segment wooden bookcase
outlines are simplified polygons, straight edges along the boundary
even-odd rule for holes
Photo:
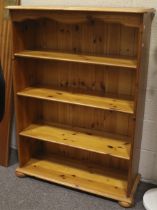
[[[17,6],[9,8],[12,20],[13,29],[14,61],[14,85],[17,125],[19,160],[20,165],[16,172],[17,176],[22,177],[26,175],[42,179],[117,200],[124,208],[133,205],[133,198],[140,178],[138,171],[143,117],[145,96],[151,23],[154,12],[154,9],[134,8],[98,8],[76,7],[27,7]]]

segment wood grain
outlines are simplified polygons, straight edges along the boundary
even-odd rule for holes
[[[36,7],[30,6],[8,6],[10,7],[6,7],[10,10],[42,10],[51,10],[68,11],[93,11],[91,12],[98,11],[104,12],[125,13],[154,13],[155,11],[155,9],[153,8],[145,8],[140,7],[138,8],[136,7],[132,8],[134,7],[126,8],[128,7],[122,8],[115,7],[117,8],[111,7],[77,7],[72,7],[66,6],[62,7],[52,6],[47,7],[35,6]]]
[[[17,169],[17,171],[28,175],[40,178],[45,179],[49,181],[61,184],[74,188],[101,195],[101,196],[110,197],[117,200],[121,199],[125,201],[129,202],[129,198],[125,197],[127,183],[126,178],[125,171],[123,174],[119,171],[107,169],[102,169],[97,166],[92,164],[88,164],[77,161],[74,161],[69,159],[65,159],[60,157],[60,159],[56,156],[44,156],[37,159],[31,159],[27,164],[22,167]]]
[[[39,124],[35,124],[31,125],[19,134],[22,136],[28,137],[41,140],[41,141],[45,141],[62,145],[68,146],[85,150],[98,153],[100,154],[104,154],[125,159],[130,159],[130,143],[126,140],[116,138],[114,139],[107,137],[103,136],[95,136],[92,132],[88,133],[79,132],[73,129],[65,129],[54,126],[43,125]]]
[[[23,52],[15,53],[15,57],[32,58],[49,60],[64,61],[75,62],[79,63],[92,64],[102,65],[109,66],[122,67],[127,68],[136,69],[137,67],[136,59],[119,58],[105,57],[92,56],[75,54],[71,54],[59,52],[55,52],[37,51],[21,51]]]
[[[6,83],[6,101],[5,112],[3,120],[0,124],[0,165],[7,166],[8,166],[9,154],[10,134],[11,123],[13,107],[12,104],[13,100],[12,99],[12,60],[11,62],[12,56],[12,52],[11,33],[11,23],[9,19],[7,19],[6,14],[4,10],[4,6],[6,6],[5,0],[1,0],[0,7],[0,60],[4,74],[5,79]],[[18,4],[19,2],[18,0],[16,1],[17,2],[13,1],[11,2],[14,3]]]
[[[132,157],[130,163],[129,178],[128,176],[129,181],[128,194],[129,195],[131,191],[135,181],[138,172],[140,156],[142,136],[143,124],[145,105],[146,92],[147,80],[148,70],[149,58],[148,54],[150,46],[151,29],[152,17],[150,14],[145,14],[143,18],[143,22],[141,27],[143,28],[143,32],[142,35],[139,31],[139,36],[138,57],[138,68],[137,75],[136,77],[139,85],[138,86],[135,91],[136,91],[136,100],[135,104],[136,104],[135,108],[136,118],[136,122],[134,126],[135,131],[133,134],[133,138],[134,140],[132,146],[131,155]]]
[[[54,90],[49,88],[35,87],[29,87],[17,93],[18,97],[19,96],[29,97],[51,101],[55,101],[59,102],[72,104],[84,106],[91,107],[99,109],[114,111],[117,111],[125,113],[132,114],[134,113],[134,105],[132,101],[120,99],[103,97],[94,96],[76,93],[69,92],[58,90]]]
[[[148,9],[115,9],[77,8],[21,8],[10,8],[13,23],[14,43],[14,84],[17,119],[17,135],[18,133],[20,167],[17,172],[54,182],[118,200],[121,206],[130,207],[133,203],[133,198],[139,181],[138,174],[139,151],[141,138],[141,127],[143,116],[138,114],[136,106],[143,112],[143,99],[141,103],[139,88],[144,87],[145,83],[140,79],[145,72],[148,53],[142,54],[143,50],[141,41],[145,35],[143,21],[153,16],[154,10]],[[93,175],[87,166],[89,163],[93,166]]]

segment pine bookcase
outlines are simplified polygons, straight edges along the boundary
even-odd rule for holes
[[[99,195],[117,200],[121,206],[126,207],[133,205],[134,196],[140,177],[138,170],[142,130],[148,63],[148,59],[151,25],[152,18],[155,13],[154,9],[136,8],[102,8],[80,7],[35,7],[14,6],[8,7],[12,19],[13,37],[14,87],[16,111],[19,160],[19,167],[16,171],[16,176],[23,177],[27,175]]]

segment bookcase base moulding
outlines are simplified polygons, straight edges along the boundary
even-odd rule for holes
[[[81,178],[80,180],[78,176],[76,180],[73,179],[74,175],[73,173],[71,178],[63,169],[59,174],[54,172],[53,169],[49,168],[49,172],[46,173],[46,172],[43,165],[43,171],[38,171],[38,166],[40,170],[40,166],[36,165],[37,161],[33,159],[32,164],[25,168],[17,168],[15,173],[17,177],[22,178],[26,177],[27,175],[33,177],[45,180],[54,183],[64,185],[68,187],[94,194],[103,197],[109,198],[118,201],[119,205],[123,207],[128,208],[134,205],[134,195],[136,191],[138,185],[140,181],[140,175],[137,175],[133,186],[132,189],[130,196],[126,196],[126,193],[119,189],[115,190],[115,193],[113,189],[108,186],[102,186],[104,187],[108,188],[109,189],[104,189],[100,186],[100,183],[95,180],[91,180],[90,182],[94,181],[93,182],[93,186],[88,183],[89,182],[88,177],[84,177],[84,178],[81,183]],[[47,162],[45,160],[41,164],[46,165]],[[37,167],[37,171],[32,168]],[[97,177],[95,176],[95,178],[99,178]]]
[[[12,19],[13,39],[13,61],[14,65],[13,78],[15,100],[19,161],[19,166],[16,170],[16,175],[20,177],[31,176],[62,185],[116,200],[124,207],[131,207],[134,202],[134,197],[140,178],[138,170],[144,109],[146,83],[148,64],[148,59],[151,25],[154,9],[136,8],[108,8],[74,7],[33,7],[13,6],[8,8]]]

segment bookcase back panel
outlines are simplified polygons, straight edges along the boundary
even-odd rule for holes
[[[99,95],[111,94],[120,95],[133,96],[134,93],[133,84],[135,81],[135,72],[130,70],[117,68],[100,66],[94,65],[78,64],[74,63],[56,62],[48,62],[46,63],[39,63],[37,83],[44,85],[53,85],[59,88],[68,89],[68,88],[77,92],[77,91],[85,93],[92,92]]]
[[[122,14],[120,11],[117,13],[111,12],[105,11],[107,12],[101,11],[97,12],[93,11],[67,11],[66,12],[64,8],[62,11],[36,11],[38,10],[30,11],[27,10],[23,11],[19,11],[21,10],[11,12],[12,18],[15,22],[20,22],[31,19],[31,21],[36,20],[45,19],[54,20],[65,24],[68,23],[77,23],[88,22],[92,22],[97,20],[102,21],[105,23],[120,23],[125,26],[134,27],[139,27],[141,23],[141,13],[136,13],[136,11],[132,13],[127,12],[129,13],[123,12]]]
[[[85,151],[78,149],[62,146],[44,142],[44,145],[45,153],[52,154],[60,155],[64,157],[69,157],[69,158],[81,160],[83,164],[83,161],[86,161],[98,164],[104,168],[105,170],[105,167],[109,168],[113,168],[122,169],[127,171],[128,170],[129,162],[126,160],[115,158],[107,155],[103,155],[95,153],[90,154],[92,153],[91,152]]]
[[[132,99],[134,97],[135,89],[135,79],[136,73],[133,71],[128,69],[120,68],[109,67],[86,64],[82,64],[66,62],[62,62],[50,61],[46,62],[37,60],[28,59],[27,64],[24,59],[19,59],[16,64],[17,66],[16,71],[18,81],[24,80],[23,83],[19,83],[19,91],[30,86],[34,86],[47,87],[58,89],[62,89],[66,91],[71,91],[101,96],[114,96],[118,98],[128,98]]]
[[[25,49],[34,50],[40,49],[41,50],[49,50],[67,52],[75,53],[82,54],[80,53],[89,54],[99,55],[116,56],[131,56],[136,57],[137,55],[138,29],[136,28],[123,26],[117,23],[110,24],[96,19],[83,22],[79,23],[63,23],[46,19],[40,19],[40,21],[25,21],[21,23],[14,23],[14,29],[15,33],[21,34],[21,42],[17,48],[17,52]]]
[[[56,120],[58,123],[71,125],[73,126],[85,128],[90,128],[90,129],[103,131],[125,135],[129,135],[131,134],[132,122],[132,116],[128,117],[128,116],[129,115],[110,111],[105,111],[97,109],[89,108],[81,106],[77,106],[68,104],[60,103],[53,103],[53,109],[52,107],[52,103],[46,102],[48,103],[44,103],[43,108],[43,117],[44,115],[46,121],[50,122],[54,122]]]

